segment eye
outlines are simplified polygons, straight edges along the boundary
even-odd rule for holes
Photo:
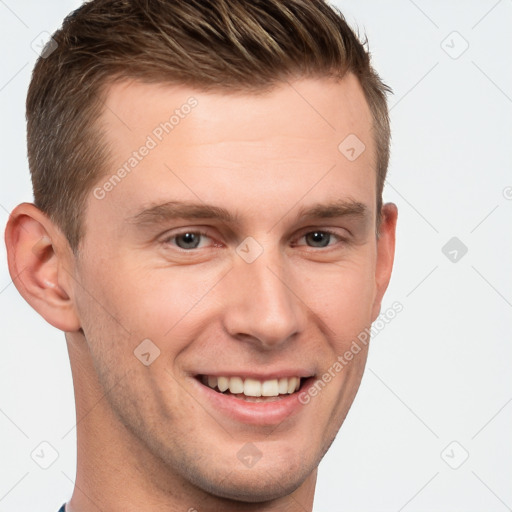
[[[320,248],[327,247],[335,243],[340,240],[339,236],[329,231],[321,230],[316,230],[307,233],[301,236],[299,240],[303,238],[308,246],[316,248]],[[299,243],[298,245],[305,245]]]
[[[177,246],[181,249],[186,250],[196,249],[204,246],[204,244],[209,238],[206,234],[199,232],[188,231],[182,233],[171,236],[164,240],[165,243],[170,243]]]

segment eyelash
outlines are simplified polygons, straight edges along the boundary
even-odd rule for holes
[[[210,239],[214,240],[210,235],[203,230],[199,230],[185,230],[175,234],[165,237],[162,241],[163,245],[167,245],[180,236],[189,233],[202,236]],[[348,240],[332,230],[328,229],[313,229],[308,231],[304,232],[299,236],[299,240],[309,234],[317,232],[324,233],[334,237],[338,239],[338,242],[344,243]],[[189,249],[184,249],[173,244],[174,248],[181,252],[188,253],[200,250],[195,248]],[[302,246],[306,248],[312,250],[316,250],[320,249],[327,250],[332,246],[328,245],[325,247],[316,247],[305,245]],[[219,243],[214,243],[214,246],[219,246]]]

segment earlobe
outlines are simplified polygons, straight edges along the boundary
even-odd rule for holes
[[[395,250],[396,227],[398,212],[396,205],[393,203],[385,203],[382,208],[381,221],[379,233],[379,237],[377,241],[377,254],[375,280],[376,290],[372,314],[372,322],[375,321],[379,314],[380,314],[382,299],[390,281],[393,265]]]
[[[22,203],[13,210],[8,221],[5,233],[9,271],[14,284],[20,293],[28,303],[52,325],[66,332],[73,332],[80,328],[79,320],[72,300],[71,283],[65,269],[69,266],[69,261],[65,261],[67,241],[60,231],[45,214],[32,204],[28,203]]]

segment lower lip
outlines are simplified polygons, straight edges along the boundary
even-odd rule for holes
[[[277,425],[286,419],[297,414],[304,406],[298,399],[299,394],[304,392],[313,384],[314,378],[310,378],[304,381],[299,391],[289,395],[284,395],[280,400],[269,402],[248,402],[238,398],[218,392],[201,383],[193,377],[194,385],[199,388],[199,391],[211,405],[214,410],[214,414],[220,413],[229,417],[236,421],[259,426]]]

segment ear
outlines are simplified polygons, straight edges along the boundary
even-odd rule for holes
[[[16,287],[25,300],[47,321],[55,327],[66,332],[73,332],[81,327],[72,299],[72,276],[73,255],[66,238],[47,216],[31,203],[22,203],[15,208],[10,216],[6,227],[5,238],[10,275]]]
[[[387,203],[382,206],[381,215],[381,221],[379,229],[379,236],[377,242],[377,252],[375,282],[375,296],[372,313],[372,322],[375,321],[379,314],[380,314],[382,299],[387,288],[390,280],[393,265],[395,250],[395,243],[396,227],[398,212],[396,205],[392,203]]]

